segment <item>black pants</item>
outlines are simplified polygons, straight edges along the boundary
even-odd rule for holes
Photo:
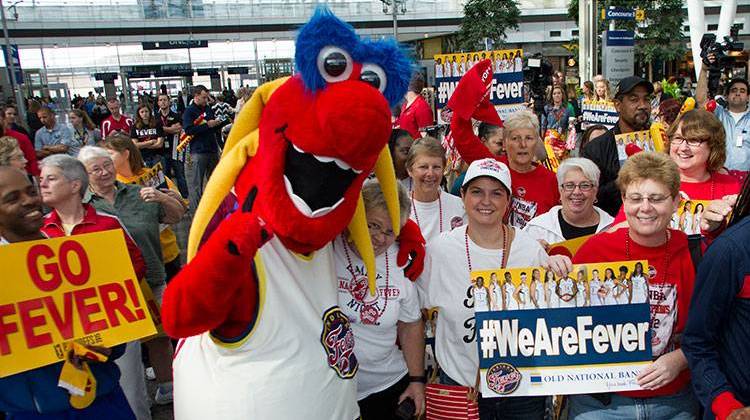
[[[164,264],[166,275],[166,282],[167,284],[178,274],[182,267],[181,262],[179,254],[175,259],[169,262]]]
[[[398,404],[398,400],[401,395],[409,385],[408,375],[405,375],[402,379],[390,387],[382,391],[370,395],[358,402],[362,420],[386,420],[397,419],[395,414]]]

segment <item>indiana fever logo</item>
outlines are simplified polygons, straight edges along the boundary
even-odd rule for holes
[[[353,351],[354,347],[354,338],[347,318],[338,307],[332,307],[325,312],[323,316],[323,329],[321,335],[321,341],[327,356],[327,362],[330,367],[335,370],[339,377],[346,379],[353,378],[358,369],[358,363]]]
[[[489,389],[500,395],[507,395],[513,393],[519,386],[522,376],[520,372],[513,366],[506,363],[496,363],[487,370],[486,377],[487,385]]]

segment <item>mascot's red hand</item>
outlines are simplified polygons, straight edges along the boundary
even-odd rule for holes
[[[415,282],[424,269],[425,249],[425,241],[421,233],[419,226],[413,220],[408,220],[401,230],[399,237],[399,251],[397,257],[397,264],[400,268],[405,265],[404,272],[407,278]]]
[[[254,318],[258,296],[257,282],[250,267],[257,250],[272,237],[268,230],[255,213],[238,211],[222,222],[194,258],[171,282],[164,295],[162,310],[163,326],[168,335],[174,337],[188,337],[211,330],[218,333],[223,337],[234,337],[242,333]]]
[[[481,142],[478,137],[474,134],[472,125],[471,118],[502,127],[503,123],[489,99],[489,90],[492,84],[493,76],[491,62],[487,60],[482,60],[475,65],[462,77],[446,106],[452,111],[451,124],[451,135],[455,146],[464,161],[469,164],[475,160],[495,157]]]

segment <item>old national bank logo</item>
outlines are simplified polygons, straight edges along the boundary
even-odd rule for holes
[[[496,363],[487,370],[486,377],[487,385],[489,389],[500,395],[509,395],[516,391],[520,383],[522,376],[520,372],[512,365],[505,363]]]
[[[323,330],[321,334],[321,342],[326,353],[328,365],[335,370],[339,377],[346,379],[353,378],[358,369],[358,362],[353,351],[354,347],[354,337],[348,320],[339,307],[335,306],[327,310],[323,316]]]

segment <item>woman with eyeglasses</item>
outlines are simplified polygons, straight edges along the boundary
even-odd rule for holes
[[[346,233],[339,237],[334,244],[334,256],[337,268],[339,305],[350,321],[356,344],[354,350],[359,363],[357,396],[362,418],[380,419],[395,418],[396,409],[400,402],[410,397],[416,405],[415,416],[424,412],[424,330],[416,287],[396,265],[397,248],[396,239],[380,184],[374,179],[363,184],[362,193],[371,240],[374,248],[377,273],[375,296],[368,289],[367,271],[357,249],[350,241]],[[409,213],[409,200],[405,189],[399,184],[398,189],[402,227],[407,220]]]
[[[551,244],[600,232],[611,224],[613,220],[611,216],[594,205],[598,191],[599,169],[593,162],[585,158],[568,158],[561,163],[556,174],[560,197],[562,204],[553,207],[547,212],[531,220],[523,230],[539,241],[546,249]]]
[[[569,418],[576,420],[611,418],[636,418],[643,412],[648,412],[653,420],[695,419],[699,407],[690,387],[690,374],[685,356],[680,347],[680,339],[686,323],[695,277],[695,273],[688,246],[687,236],[681,231],[669,229],[669,222],[679,203],[680,175],[677,165],[663,153],[642,152],[629,157],[618,174],[617,183],[623,199],[626,224],[595,235],[582,245],[572,260],[577,264],[642,260],[648,260],[649,267],[646,273],[651,309],[651,337],[653,362],[641,370],[636,379],[642,389],[637,391],[571,396]]]
[[[684,203],[691,201],[710,201],[721,200],[727,196],[737,194],[741,187],[741,183],[733,176],[722,170],[726,159],[726,145],[725,132],[721,123],[713,114],[705,110],[695,109],[684,114],[673,124],[668,132],[668,136],[670,140],[669,155],[679,168],[680,178],[680,195]],[[690,233],[695,232],[700,233],[699,226],[691,226],[687,229],[688,224],[692,225],[692,219],[689,213],[685,219],[683,231]]]

